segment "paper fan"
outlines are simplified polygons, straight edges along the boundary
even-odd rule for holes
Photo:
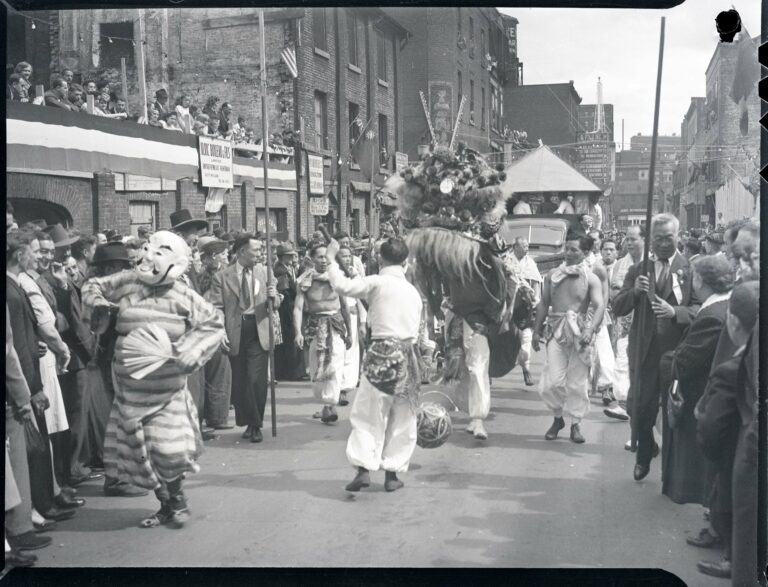
[[[142,379],[159,368],[169,360],[174,360],[172,344],[166,331],[154,324],[149,324],[148,326],[134,330],[126,336],[123,345],[124,363],[131,377],[135,379]]]

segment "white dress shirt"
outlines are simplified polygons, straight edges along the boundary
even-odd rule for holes
[[[329,279],[332,286],[339,294],[368,301],[368,323],[371,329],[371,338],[394,338],[402,340],[416,340],[418,336],[422,309],[422,299],[417,289],[406,280],[404,267],[392,265],[382,268],[378,274],[350,279],[345,276],[336,262],[332,262],[328,270]]]

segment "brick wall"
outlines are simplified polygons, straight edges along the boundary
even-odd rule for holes
[[[71,221],[73,226],[85,231],[90,231],[93,223],[92,188],[92,180],[88,179],[61,177],[42,175],[14,173],[6,173],[6,197],[15,201],[20,200],[24,202],[24,207],[30,209],[30,213],[34,214],[34,203],[41,200],[51,203],[54,212]],[[41,215],[26,220],[33,220],[45,217]]]

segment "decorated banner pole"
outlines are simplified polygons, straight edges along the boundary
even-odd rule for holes
[[[264,10],[260,8],[259,13],[260,54],[260,78],[262,129],[262,157],[264,180],[264,204],[265,218],[267,283],[271,285],[273,281],[270,219],[268,166],[268,140],[269,136],[267,110],[267,86],[265,44]],[[269,346],[269,376],[272,436],[276,438],[276,409],[275,386],[274,327],[274,300],[269,296],[267,302],[268,306]]]
[[[420,89],[419,94],[425,115],[427,122],[428,127],[430,134],[430,141],[433,145],[436,140],[434,131],[429,113],[429,110],[426,98],[423,92]]]
[[[463,111],[464,106],[466,101],[466,96],[462,96],[457,115],[451,139],[449,146],[449,149],[453,149],[454,147],[456,137],[458,129],[461,119]]]
[[[139,97],[140,101],[140,114],[144,119],[148,119],[147,104],[147,98],[146,77],[144,51],[145,37],[144,9],[138,9],[138,40],[136,43],[136,54]],[[123,98],[127,99],[127,95]]]
[[[645,225],[645,237],[643,262],[645,269],[643,273],[647,276],[654,266],[648,262],[650,250],[650,234],[652,214],[654,186],[655,166],[657,150],[659,114],[665,32],[665,17],[661,17],[659,54],[658,61],[653,130],[651,149],[647,203]],[[630,421],[632,433],[632,443],[637,442],[637,430],[638,398],[639,394],[635,393],[632,398],[632,416]],[[642,326],[637,329],[637,348],[642,348],[640,341],[646,329]],[[636,353],[635,374],[640,373],[640,361],[641,353]],[[639,314],[642,318],[645,314]]]

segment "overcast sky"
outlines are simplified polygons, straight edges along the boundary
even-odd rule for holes
[[[601,77],[603,85],[603,102],[614,104],[615,142],[621,142],[621,119],[625,120],[625,142],[628,149],[630,136],[640,133],[648,135],[652,133],[655,90],[658,56],[660,17],[666,16],[665,42],[659,127],[660,134],[680,133],[680,125],[693,96],[705,96],[705,72],[719,39],[715,29],[714,19],[720,11],[731,8],[731,0],[686,0],[683,4],[668,10],[662,10],[499,8],[501,12],[513,15],[518,19],[519,56],[524,65],[524,84],[556,83],[573,81],[583,103],[596,103],[596,78]],[[752,37],[760,34],[760,3],[756,0],[733,0],[734,5]]]

